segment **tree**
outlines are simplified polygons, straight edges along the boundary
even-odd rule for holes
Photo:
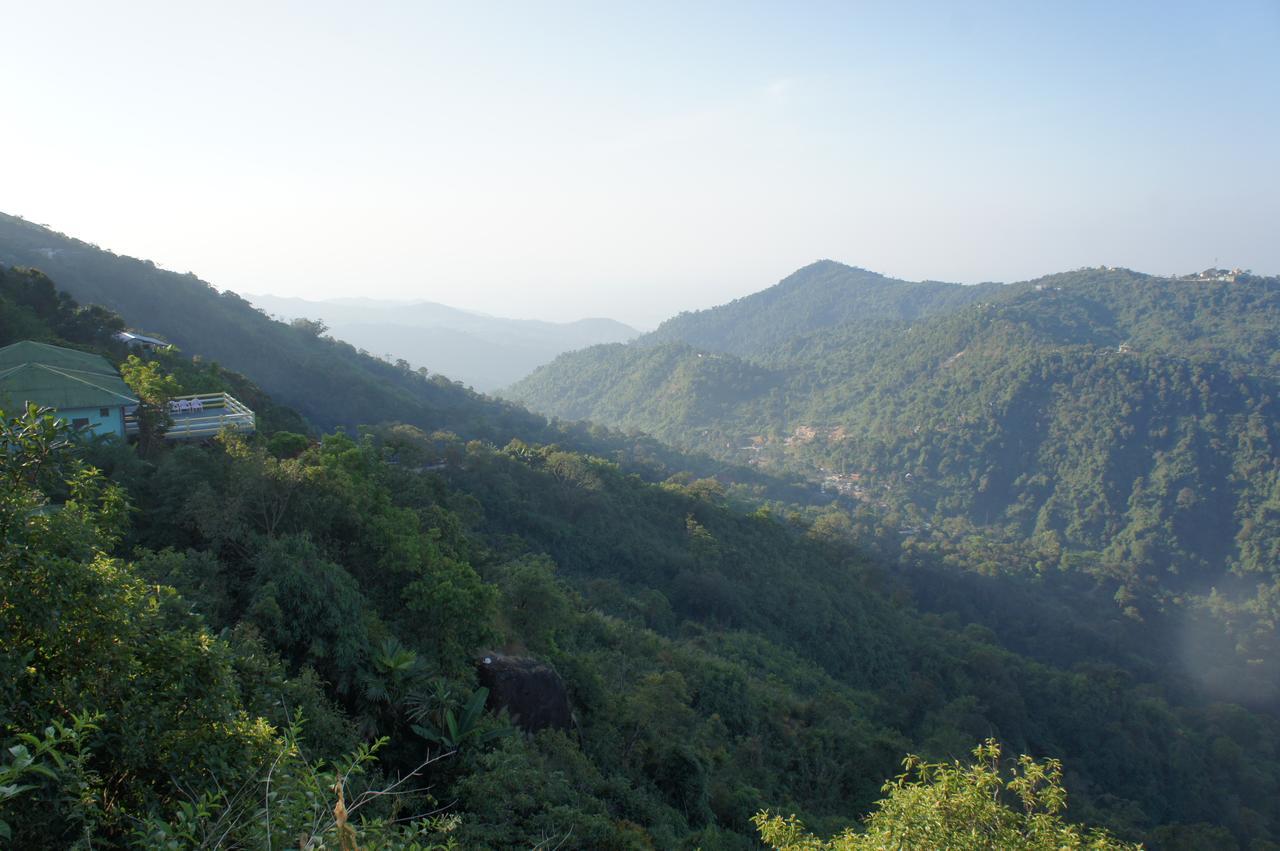
[[[546,651],[555,649],[555,635],[566,628],[573,615],[572,603],[566,591],[556,582],[554,561],[546,557],[526,556],[504,565],[501,583],[503,613],[514,634],[535,650]]]
[[[125,382],[138,396],[140,402],[137,413],[139,428],[139,444],[142,454],[150,456],[162,445],[165,431],[172,423],[168,413],[168,406],[171,399],[182,394],[182,388],[173,376],[164,372],[157,361],[144,361],[136,355],[130,355],[121,367],[121,374]]]
[[[267,444],[268,451],[278,459],[286,459],[295,458],[309,447],[310,441],[306,435],[288,431],[279,431],[269,437]]]
[[[1140,846],[1119,842],[1104,831],[1066,824],[1059,815],[1066,809],[1066,792],[1062,785],[1062,766],[1056,759],[1038,762],[1023,754],[1006,780],[1000,763],[1001,748],[990,738],[974,750],[975,762],[971,765],[926,763],[912,754],[904,760],[905,772],[882,788],[887,795],[866,820],[863,833],[849,829],[827,842],[805,832],[803,824],[793,816],[785,818],[763,811],[753,818],[763,841],[779,851],[856,851],[860,849],[915,848],[946,848],[955,851],[977,851],[1090,849],[1096,851],[1136,849]]]
[[[437,668],[447,673],[459,673],[467,668],[469,655],[493,636],[492,624],[498,593],[494,587],[483,582],[469,564],[449,557],[442,557],[425,568],[420,576],[405,587],[402,597],[405,609],[413,614],[420,625],[420,643],[432,650],[432,661]]]
[[[216,770],[220,782],[238,782],[262,764],[276,737],[265,721],[246,714],[235,678],[232,648],[209,633],[172,589],[144,582],[130,565],[109,556],[126,530],[129,510],[123,491],[92,469],[77,463],[60,423],[52,427],[35,411],[5,423],[1,431],[6,448],[0,463],[0,597],[0,748],[14,758],[0,769],[0,817],[12,832],[12,847],[67,847],[85,837],[117,838],[138,812],[164,809]],[[55,505],[45,493],[27,482],[60,469],[65,500]],[[34,469],[31,477],[6,473]]]
[[[295,319],[290,323],[293,328],[313,337],[318,337],[323,334],[328,330],[327,324],[321,319],[314,320],[300,317]]]
[[[41,408],[29,403],[26,410],[16,417],[6,418],[0,410],[0,455],[6,462],[0,466],[0,475],[8,486],[16,488],[22,485],[37,487],[56,485],[64,472],[63,466],[74,461],[68,451],[72,444],[72,434],[65,422],[57,418],[52,408]]]

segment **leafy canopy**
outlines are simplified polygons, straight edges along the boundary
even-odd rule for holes
[[[1079,848],[1094,851],[1119,851],[1141,847],[1118,841],[1102,830],[1080,828],[1062,821],[1061,814],[1067,806],[1061,765],[1056,759],[1039,762],[1023,754],[1007,776],[1000,766],[1001,748],[990,738],[974,750],[975,763],[968,765],[925,762],[915,755],[904,760],[905,772],[883,787],[887,795],[866,820],[863,833],[848,829],[828,842],[805,832],[803,824],[794,816],[786,818],[763,811],[753,818],[763,841],[779,851],[856,851],[860,849],[944,848],[953,851],[1060,851]]]

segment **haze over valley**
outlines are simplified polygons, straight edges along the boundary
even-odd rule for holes
[[[493,317],[420,300],[405,303],[363,299],[334,299],[318,302],[265,295],[246,295],[249,301],[267,313],[287,319],[315,319],[323,321],[333,336],[391,360],[402,359],[458,380],[481,391],[492,391],[515,381],[564,352],[598,343],[627,342],[640,332],[610,319],[586,319],[563,323]]]

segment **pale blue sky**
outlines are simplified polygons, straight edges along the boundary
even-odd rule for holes
[[[676,311],[719,303],[766,286],[801,265],[826,257],[912,279],[1013,280],[1084,265],[1123,265],[1155,272],[1199,270],[1215,262],[1280,273],[1280,3],[651,3],[167,3],[3,3],[0,78],[0,209],[237,291],[321,298],[342,295],[425,298],[499,314],[562,319],[604,314],[647,327]]]

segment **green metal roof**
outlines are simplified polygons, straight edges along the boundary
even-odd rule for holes
[[[24,364],[41,364],[59,368],[110,376],[119,376],[117,371],[103,356],[33,341],[22,341],[0,348],[0,371]]]
[[[0,349],[0,408],[13,413],[28,402],[59,409],[114,407],[137,404],[138,400],[108,361],[101,356],[31,341],[23,341]]]
[[[63,369],[43,364],[27,363],[0,372],[0,408],[13,413],[28,402],[60,409],[107,407],[139,404],[130,389],[120,377]]]

